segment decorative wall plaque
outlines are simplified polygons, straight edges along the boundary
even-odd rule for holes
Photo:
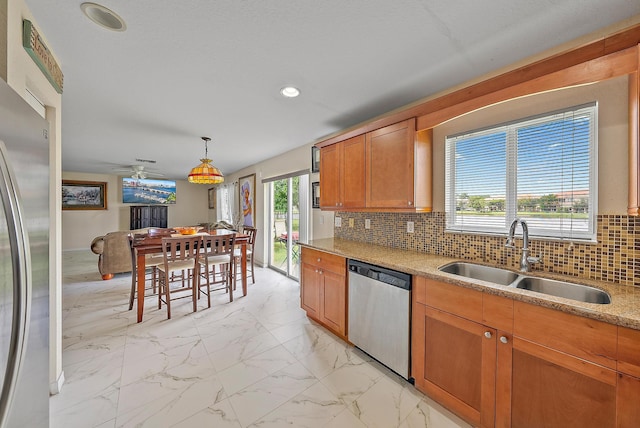
[[[50,51],[31,22],[25,18],[23,21],[23,46],[50,82],[56,91],[61,94],[63,91],[63,74],[61,70]]]

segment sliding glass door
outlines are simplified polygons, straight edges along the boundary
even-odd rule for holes
[[[308,196],[309,190],[309,178],[308,173],[296,173],[291,175],[280,177],[269,182],[270,208],[270,222],[272,229],[269,245],[270,252],[269,257],[269,266],[292,278],[299,279],[300,269],[300,251],[299,240],[307,241],[308,236],[309,200]]]

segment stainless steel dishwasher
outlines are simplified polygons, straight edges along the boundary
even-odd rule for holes
[[[350,342],[409,381],[410,343],[411,275],[349,259],[348,265],[349,271],[349,317],[348,338]]]

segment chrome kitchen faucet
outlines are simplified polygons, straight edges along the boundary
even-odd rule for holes
[[[523,232],[523,245],[520,263],[520,270],[524,272],[529,272],[531,269],[531,264],[541,262],[541,256],[537,257],[529,256],[529,239],[527,223],[523,220],[517,218],[511,223],[505,246],[506,247],[511,248],[515,248],[514,242],[515,240],[515,230],[519,222],[521,224]]]

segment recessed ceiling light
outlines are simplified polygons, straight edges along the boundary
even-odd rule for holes
[[[296,88],[291,86],[286,86],[288,87],[283,87],[280,92],[283,96],[287,97],[292,98],[296,97],[300,95],[300,91]]]
[[[97,24],[107,29],[115,31],[126,31],[126,25],[123,19],[114,12],[104,6],[94,3],[86,2],[81,4],[81,9],[88,18]]]

